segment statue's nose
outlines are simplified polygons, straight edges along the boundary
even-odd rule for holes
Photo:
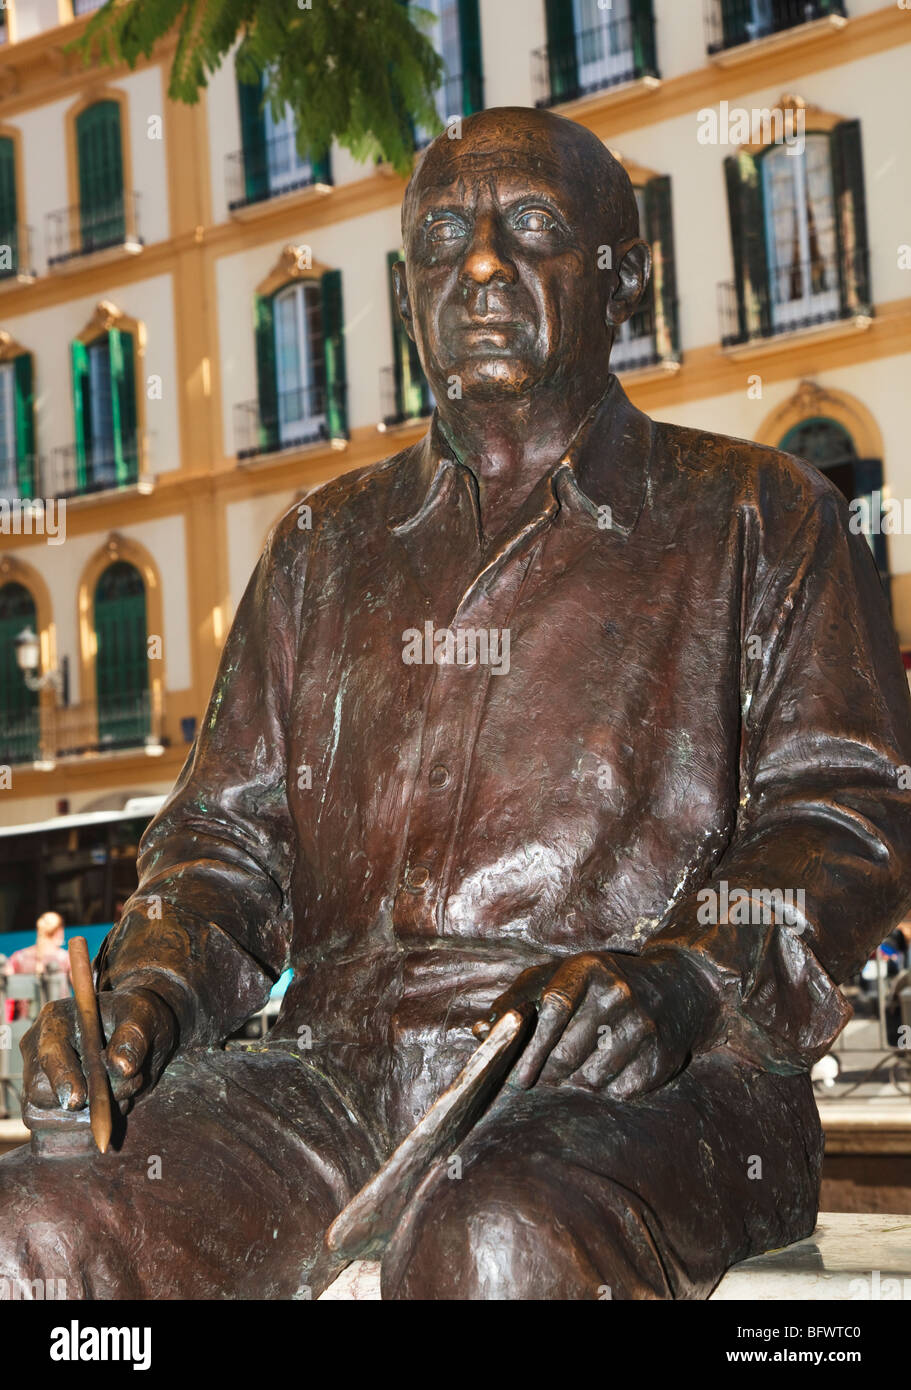
[[[495,280],[512,283],[517,279],[515,268],[504,248],[502,235],[495,216],[485,212],[476,219],[473,234],[462,264],[460,279],[466,287],[471,283],[485,285]]]

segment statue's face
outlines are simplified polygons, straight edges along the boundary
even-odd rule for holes
[[[412,196],[406,239],[408,280],[404,303],[430,382],[439,398],[457,376],[463,395],[521,393],[547,382],[558,383],[581,373],[606,379],[610,337],[604,314],[607,285],[598,265],[599,218],[594,218],[577,158],[567,158],[564,135],[518,124],[518,128],[482,129],[460,140],[437,142],[426,158]]]

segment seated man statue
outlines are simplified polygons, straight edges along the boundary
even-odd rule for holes
[[[830,1048],[850,1013],[840,988],[911,904],[911,703],[875,562],[840,493],[808,463],[752,443],[654,422],[632,406],[608,366],[613,339],[641,301],[651,265],[628,176],[592,133],[552,113],[490,108],[428,146],[405,193],[397,301],[437,403],[426,437],[383,462],[334,479],[278,523],[240,604],[199,736],[173,793],[143,839],[139,886],[96,963],[113,1092],[129,1110],[114,1148],[60,1158],[21,1148],[0,1161],[0,1277],[65,1279],[70,1294],[110,1298],[307,1298],[324,1230],[458,1074],[486,1029],[517,1000],[535,1013],[528,1038],[496,1100],[412,1195],[384,1251],[384,1299],[704,1299],[733,1262],[809,1235],[816,1221],[823,1144],[808,1068]],[[88,1099],[71,1003],[45,1008],[25,1041],[29,1114],[67,1128]],[[265,1041],[224,1048],[288,966],[294,971],[278,1020]]]

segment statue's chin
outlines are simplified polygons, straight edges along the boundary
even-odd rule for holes
[[[455,376],[460,381],[462,397],[489,398],[515,396],[532,390],[539,380],[538,375],[533,373],[527,363],[503,356],[493,356],[461,363],[447,374],[449,383]]]

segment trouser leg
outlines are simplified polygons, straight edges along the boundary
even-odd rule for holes
[[[69,1158],[37,1157],[24,1147],[0,1159],[0,1280],[63,1280],[70,1298],[308,1298],[307,1274],[327,1224],[378,1165],[375,1151],[365,1132],[331,1088],[306,1065],[286,1053],[200,1051],[175,1057],[156,1088],[133,1108],[121,1150]]]
[[[815,1227],[823,1142],[807,1077],[777,1077],[754,1070],[722,1049],[691,1064],[681,1076],[651,1095],[619,1105],[577,1089],[537,1087],[499,1103],[456,1152],[457,1163],[442,1163],[414,1197],[382,1263],[384,1299],[657,1299],[706,1297],[729,1266],[749,1255],[802,1238]]]

